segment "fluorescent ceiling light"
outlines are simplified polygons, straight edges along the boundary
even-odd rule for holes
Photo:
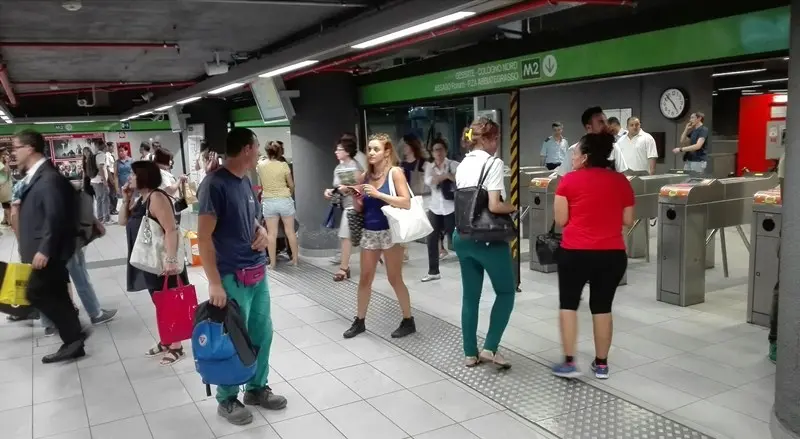
[[[464,11],[455,13],[400,30],[359,44],[353,45],[352,48],[357,49],[363,49],[376,46],[422,32],[475,15],[475,12],[468,12]]]
[[[789,61],[790,59],[790,57],[784,57],[783,60],[785,61]]]
[[[749,85],[733,87],[719,88],[718,91],[722,91],[741,90],[745,90],[757,87],[761,87],[761,85],[757,84],[753,85]]]
[[[750,90],[751,91],[742,91],[742,95],[744,96],[763,95],[763,92],[754,91]]]
[[[298,63],[281,68],[259,75],[258,77],[267,78],[280,75],[306,67],[313,65],[320,61],[314,60],[307,60]]]
[[[6,113],[1,110],[0,111],[0,117],[5,117],[6,115]]]
[[[240,87],[244,85],[244,83],[232,83],[225,86],[220,87],[214,90],[209,91],[208,93],[212,95],[215,95],[223,93]]]
[[[753,69],[736,71],[724,72],[715,73],[710,76],[714,77],[718,77],[749,74],[755,73],[759,73],[768,70],[764,68],[760,68],[758,69]]]
[[[136,118],[152,114],[154,112],[150,111],[146,111],[148,112],[143,112],[138,114],[132,117]]]
[[[182,105],[196,101],[202,98],[198,96],[194,96],[196,97],[191,97],[183,100],[177,101],[177,104]]]
[[[165,111],[172,107],[174,105],[167,105],[155,109],[154,111],[158,112],[163,111]]]
[[[759,84],[770,83],[785,82],[789,80],[788,76],[787,78],[766,79],[762,80],[754,80],[753,83]]]
[[[712,91],[712,96],[717,96],[718,94],[718,92],[714,91],[713,93]]]
[[[768,90],[772,93],[787,93],[788,91],[788,89],[770,89],[772,90]]]
[[[37,121],[32,123],[36,125],[58,124],[74,124],[89,123],[93,123],[96,121],[92,120],[83,120],[79,121]]]

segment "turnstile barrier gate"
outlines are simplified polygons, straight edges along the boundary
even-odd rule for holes
[[[768,327],[770,323],[773,290],[778,281],[779,269],[779,258],[780,234],[782,223],[782,201],[779,187],[769,190],[757,192],[753,199],[750,260],[748,282],[748,295],[747,318],[748,323]]]

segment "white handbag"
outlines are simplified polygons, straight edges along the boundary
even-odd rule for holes
[[[425,237],[429,235],[433,230],[424,208],[422,196],[415,196],[409,186],[410,197],[410,209],[403,209],[387,205],[380,208],[387,218],[389,223],[392,240],[395,244],[412,242]],[[397,196],[392,174],[395,171],[393,167],[388,176],[390,195]]]
[[[146,203],[146,210],[140,226],[137,235],[131,254],[130,260],[130,264],[137,269],[150,273],[160,275],[164,273],[164,258],[166,255],[165,238],[165,234],[163,229],[158,222],[149,216],[149,203]],[[176,256],[179,266],[185,262],[184,247],[181,242],[181,237],[178,231],[177,236],[178,241]]]

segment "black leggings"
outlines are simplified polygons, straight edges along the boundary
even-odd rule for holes
[[[590,284],[590,309],[593,314],[606,314],[611,312],[613,300],[618,286],[627,268],[627,253],[623,250],[574,250],[560,249],[557,257],[558,267],[560,310],[577,310],[580,302],[583,289],[587,282]]]

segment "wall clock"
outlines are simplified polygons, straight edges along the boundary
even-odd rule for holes
[[[665,118],[672,120],[676,120],[681,118],[685,115],[689,108],[689,97],[686,92],[678,88],[667,88],[661,95],[659,105],[661,113]]]

